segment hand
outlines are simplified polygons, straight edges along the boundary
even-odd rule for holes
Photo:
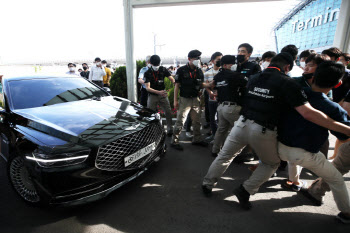
[[[210,99],[215,100],[216,100],[216,98],[217,94],[215,94],[212,92],[209,93]]]
[[[158,94],[164,97],[167,97],[168,95],[166,91],[164,89],[163,91],[159,91]]]
[[[179,105],[177,100],[174,100],[174,108],[178,110]]]

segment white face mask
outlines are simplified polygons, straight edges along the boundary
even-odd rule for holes
[[[344,64],[340,61],[338,61],[335,63],[343,65],[344,67]]]
[[[262,64],[263,69],[266,69],[270,64],[270,62],[266,61],[265,60]]]
[[[152,64],[152,68],[154,71],[158,71],[160,66],[153,66]]]
[[[199,60],[195,60],[192,62],[194,66],[199,67],[200,65],[200,61]]]
[[[304,69],[306,65],[305,62],[300,62],[300,67],[302,67]]]
[[[106,67],[106,64],[101,65],[104,67]]]
[[[75,71],[75,67],[69,67],[69,69],[71,72]]]
[[[96,64],[97,66],[101,65],[101,62],[97,62]]]
[[[231,71],[236,71],[237,69],[237,64],[233,64],[231,67]]]

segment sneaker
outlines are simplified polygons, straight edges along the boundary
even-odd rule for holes
[[[191,138],[194,136],[190,133],[192,132],[186,132],[186,137]]]
[[[177,144],[171,143],[171,147],[177,150],[182,151],[183,151],[183,147],[179,144]]]
[[[200,146],[207,147],[208,145],[208,143],[204,141],[195,141],[197,142],[192,142],[192,145]]]
[[[202,190],[203,194],[207,197],[210,197],[212,194],[212,189],[207,187],[206,185],[202,185]]]
[[[252,206],[249,200],[250,196],[250,195],[241,184],[238,188],[233,191],[234,194],[237,198],[241,207],[246,210],[248,210],[252,208]]]
[[[324,202],[323,203],[323,198],[320,200],[311,195],[308,191],[309,190],[305,188],[301,188],[299,193],[303,194],[306,198],[307,198],[316,206],[321,206]]]
[[[214,157],[217,157],[218,155],[218,154],[213,152],[210,154]]]
[[[207,137],[206,136],[205,141],[211,142],[214,138],[214,135],[212,135]]]
[[[167,133],[167,136],[170,137],[173,135],[173,130],[169,130]]]
[[[300,180],[300,181],[299,185],[297,185],[293,182],[289,180],[284,180],[283,182],[283,186],[286,188],[296,192],[299,192],[302,188],[306,189],[307,187],[307,181]]]
[[[293,191],[299,192],[302,188],[306,188],[307,186],[307,182],[305,181],[300,180],[299,186],[298,184],[297,186],[294,182],[291,187]]]
[[[345,224],[350,224],[350,216],[345,214],[342,212],[340,212],[336,217],[339,221]]]

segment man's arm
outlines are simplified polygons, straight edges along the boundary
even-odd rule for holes
[[[346,135],[350,136],[350,127],[343,124],[335,121],[322,112],[315,109],[308,103],[305,104],[294,108],[305,118],[305,119],[330,130],[342,133]]]
[[[93,71],[93,67],[91,67],[91,71],[90,69],[88,80],[91,81],[92,81]]]
[[[145,82],[146,89],[148,92],[163,96],[167,96],[167,92],[165,90],[161,91],[156,90],[150,87],[150,83],[148,81],[146,84]]]
[[[166,77],[173,83],[171,84],[175,84],[175,79],[171,76]]]

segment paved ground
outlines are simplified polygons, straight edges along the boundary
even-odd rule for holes
[[[169,149],[166,157],[154,166],[142,176],[113,193],[103,200],[83,206],[64,209],[60,208],[48,209],[42,209],[30,207],[17,198],[7,182],[4,162],[0,160],[0,233],[16,232],[37,233],[90,233],[129,232],[161,233],[238,232],[291,232],[324,233],[350,232],[350,227],[336,222],[334,217],[338,212],[331,194],[327,195],[324,207],[315,207],[306,199],[302,195],[282,189],[280,183],[282,179],[286,176],[286,172],[282,172],[279,177],[274,178],[269,181],[261,188],[260,192],[251,198],[253,209],[249,211],[244,211],[238,207],[237,199],[232,195],[232,190],[249,177],[248,164],[240,165],[232,164],[218,184],[214,194],[211,198],[207,198],[202,195],[200,187],[201,181],[213,159],[207,148],[194,147],[186,142],[184,152],[180,152]],[[303,172],[303,179],[314,180],[312,174]],[[348,174],[345,179],[350,190],[350,177]]]

